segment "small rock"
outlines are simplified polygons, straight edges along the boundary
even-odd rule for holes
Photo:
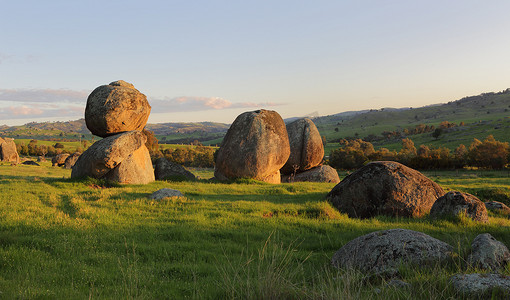
[[[40,166],[39,164],[33,161],[29,160],[27,161],[25,161],[21,164],[25,165],[29,165]]]
[[[157,159],[155,163],[155,176],[156,180],[162,180],[166,178],[173,177],[183,177],[189,180],[196,180],[197,178],[190,172],[180,165],[169,161],[165,158],[161,157],[162,158]]]
[[[507,276],[499,274],[458,274],[453,276],[452,276],[450,280],[452,284],[456,291],[462,294],[472,295],[490,293],[493,289],[497,288],[503,295],[510,296],[510,276]]]
[[[504,268],[506,264],[510,262],[510,252],[508,248],[501,242],[497,240],[491,235],[488,233],[478,235],[473,241],[472,244],[472,253],[468,256],[468,261],[472,266],[487,270],[496,270],[502,268]]]
[[[330,166],[324,165],[322,166],[316,167],[306,171],[292,175],[281,175],[281,182],[322,182],[339,183],[340,181],[337,171]]]
[[[501,202],[495,201],[490,201],[484,203],[487,210],[492,211],[499,213],[510,214],[510,209],[508,206]]]
[[[412,286],[408,283],[401,280],[395,279],[393,279],[387,283],[387,286],[393,287],[398,289],[402,289],[411,287]]]
[[[180,191],[168,188],[164,188],[157,191],[156,191],[149,196],[149,198],[155,200],[159,200],[170,197],[182,197],[184,196]]]
[[[483,202],[476,197],[470,194],[456,191],[452,191],[437,199],[437,200],[433,205],[430,212],[430,216],[433,218],[452,217],[456,217],[460,215],[464,215],[472,220],[485,223],[488,222],[488,215],[487,210]]]

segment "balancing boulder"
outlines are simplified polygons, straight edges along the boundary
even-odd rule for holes
[[[219,180],[224,180],[240,178],[248,178],[273,183],[280,183],[280,169],[285,163],[290,155],[289,140],[284,122],[280,115],[275,111],[263,110],[257,110],[239,115],[228,130],[219,150],[218,151],[215,170],[215,178]]]
[[[87,127],[93,134],[102,137],[110,136],[118,133],[135,130],[142,131],[147,122],[151,109],[149,104],[145,95],[138,91],[132,84],[119,80],[106,85],[100,86],[93,91],[88,97],[85,112],[85,119]]]

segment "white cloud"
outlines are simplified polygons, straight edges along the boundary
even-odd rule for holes
[[[179,112],[204,111],[207,110],[216,110],[240,108],[248,108],[271,107],[279,105],[279,104],[268,102],[263,103],[243,102],[233,103],[225,99],[218,97],[195,97],[185,96],[183,97],[160,99],[153,99],[149,101],[152,107],[152,111],[156,113]]]

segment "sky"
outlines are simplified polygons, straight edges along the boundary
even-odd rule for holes
[[[510,87],[510,17],[510,1],[435,0],[269,1],[188,1],[158,1],[150,0],[138,1],[0,0],[0,124],[19,125],[33,121],[65,121],[83,118],[87,97],[96,87],[118,80],[130,82],[147,97],[152,109],[149,123],[215,121],[229,124],[242,112],[263,108],[278,111],[283,118],[304,116],[312,114],[328,115],[347,111],[388,107],[415,107],[451,101],[485,92],[497,92]]]

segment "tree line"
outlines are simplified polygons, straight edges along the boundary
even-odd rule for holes
[[[402,139],[402,148],[398,151],[391,151],[386,148],[381,148],[376,151],[370,142],[359,139],[344,139],[340,140],[340,148],[331,151],[329,158],[329,164],[333,167],[339,169],[356,169],[371,161],[377,161],[386,160],[399,162],[416,169],[455,169],[467,167],[474,167],[490,169],[502,169],[508,166],[510,159],[510,147],[508,142],[497,141],[491,134],[485,140],[481,141],[475,138],[468,148],[462,144],[452,151],[448,148],[444,147],[430,147],[423,144],[416,148],[413,141],[408,138]]]

